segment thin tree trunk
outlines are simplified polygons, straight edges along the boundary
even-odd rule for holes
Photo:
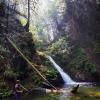
[[[28,0],[28,23],[30,26],[30,0]]]
[[[28,0],[28,16],[27,23],[24,27],[26,32],[29,32],[30,22],[30,0]]]
[[[9,2],[8,4],[7,7],[8,5],[7,12],[7,35],[9,32]]]

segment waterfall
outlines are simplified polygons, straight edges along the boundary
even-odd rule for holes
[[[65,85],[70,84],[74,84],[75,83],[67,73],[65,73],[61,67],[55,63],[55,61],[51,58],[53,57],[48,56],[48,58],[52,63],[56,69],[57,69],[65,83]]]

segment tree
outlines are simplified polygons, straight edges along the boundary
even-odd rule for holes
[[[30,0],[28,0],[28,18],[27,23],[24,27],[27,33],[28,31],[29,33],[30,21]]]

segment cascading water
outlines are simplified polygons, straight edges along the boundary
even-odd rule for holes
[[[48,58],[52,63],[56,69],[57,69],[65,83],[65,85],[70,84],[74,84],[75,83],[68,74],[63,71],[63,69],[61,69],[61,67],[55,63],[55,61],[51,58],[53,57],[48,56]]]

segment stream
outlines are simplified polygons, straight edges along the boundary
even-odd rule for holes
[[[89,86],[87,87],[80,87],[78,93],[74,95],[70,95],[69,93],[59,94],[42,94],[36,93],[38,94],[33,93],[29,94],[27,93],[23,95],[21,100],[100,100],[100,88],[98,87],[91,86],[93,87]],[[15,97],[11,97],[13,98],[2,99],[5,100],[15,100]]]

